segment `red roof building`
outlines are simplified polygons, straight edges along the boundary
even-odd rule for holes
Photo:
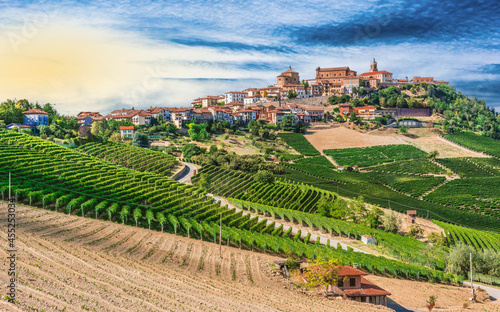
[[[40,115],[50,115],[46,112],[42,111],[38,109],[31,109],[22,113],[25,115],[33,114]]]

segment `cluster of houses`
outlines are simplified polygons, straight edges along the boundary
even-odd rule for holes
[[[301,82],[298,72],[292,70],[291,67],[286,71],[277,76],[277,80],[276,84],[261,88],[249,88],[242,91],[232,91],[228,92],[223,95],[213,96],[207,96],[195,99],[192,103],[193,107],[207,107],[229,103],[238,103],[246,105],[253,105],[258,102],[262,103],[278,101],[288,98],[289,92],[293,93],[298,98],[351,94],[360,88],[364,88],[369,91],[380,86],[399,86],[410,83],[416,84],[423,82],[433,84],[450,84],[446,81],[440,80],[435,80],[434,77],[414,77],[410,81],[407,76],[403,79],[394,79],[392,73],[384,70],[378,70],[377,62],[374,58],[370,65],[370,71],[360,74],[348,67],[316,68],[316,77],[313,79],[306,79]]]

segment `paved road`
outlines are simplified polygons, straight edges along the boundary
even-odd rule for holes
[[[358,252],[367,254],[371,254],[370,253],[348,245],[333,239],[330,239],[330,246],[336,247],[339,242],[342,247],[342,249],[347,250],[348,247],[352,248],[354,252]],[[222,206],[228,205],[228,208],[231,209],[235,208],[237,212],[242,210],[238,208],[231,204],[225,199],[219,196],[208,193],[207,196],[209,196],[220,202]],[[316,241],[317,237],[320,236],[320,243],[327,246],[328,238],[311,233],[310,239],[312,242]],[[302,228],[301,231],[302,237],[304,237],[309,233]],[[298,232],[299,228],[292,227],[292,233],[295,234]],[[253,217],[258,217],[258,221],[264,220],[264,218],[250,213]],[[283,224],[283,231],[287,230],[291,227]],[[278,227],[282,224],[277,222],[276,221],[275,226]],[[250,214],[247,211],[243,211],[243,215]],[[271,224],[273,222],[268,219],[267,224]]]
[[[187,184],[191,184],[191,178],[194,174],[195,170],[197,170],[197,168],[194,164],[186,163],[188,162],[183,162],[184,165],[188,168],[186,172],[179,178],[176,180],[179,182]]]
[[[486,290],[492,299],[493,300],[494,299],[495,300],[494,303],[499,304],[500,304],[500,289],[488,286],[481,284],[474,283],[475,288],[477,286],[478,286],[482,289]],[[470,282],[465,282],[464,280],[464,285],[471,287],[470,286]]]

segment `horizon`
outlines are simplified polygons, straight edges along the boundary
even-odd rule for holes
[[[500,4],[494,1],[484,1],[479,4],[469,0],[461,3],[430,1],[408,4],[403,1],[380,2],[376,1],[311,4],[296,2],[271,3],[255,1],[251,3],[224,3],[205,1],[204,5],[145,1],[139,3],[102,1],[95,3],[79,1],[19,1],[15,3],[0,1],[1,30],[0,93],[6,99],[26,99],[32,102],[53,103],[60,113],[74,115],[83,110],[107,112],[116,109],[133,107],[138,108],[188,106],[195,98],[254,87],[264,87],[275,83],[277,75],[291,67],[300,73],[300,80],[315,78],[315,67],[348,66],[359,73],[367,72],[372,58],[377,60],[379,70],[391,71],[395,78],[428,76],[447,81],[463,94],[485,100],[487,105],[500,112],[499,88],[500,56],[498,45],[500,23],[496,18],[500,12]],[[247,7],[261,7],[268,10],[254,12]]]

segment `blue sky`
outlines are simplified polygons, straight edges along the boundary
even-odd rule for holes
[[[0,1],[0,92],[3,98],[27,98],[31,101],[54,102],[60,112],[74,114],[84,109],[107,111],[121,107],[186,106],[196,97],[273,84],[276,76],[290,65],[300,73],[301,79],[313,78],[316,67],[349,66],[360,73],[368,70],[370,60],[375,57],[380,69],[392,72],[395,77],[431,76],[448,81],[465,94],[482,98],[499,110],[500,42],[500,2],[496,1],[308,1],[31,1]]]

